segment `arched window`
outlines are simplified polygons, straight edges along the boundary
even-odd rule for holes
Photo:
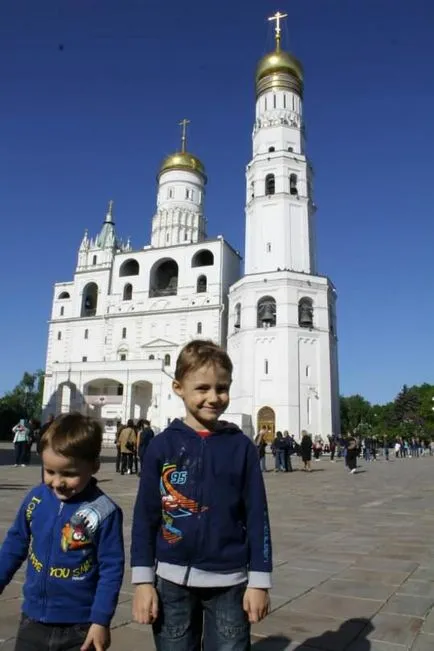
[[[199,293],[205,293],[207,290],[207,279],[205,275],[202,275],[198,277],[197,281],[197,285],[196,292]]]
[[[84,339],[88,339],[89,331],[90,330],[86,329],[84,331]]]
[[[62,333],[60,330],[57,334],[57,340],[61,340],[62,338]]]
[[[297,182],[298,182],[296,173],[292,173],[289,178],[290,184],[290,194],[293,195],[298,195]]]
[[[288,146],[288,152],[293,152],[294,150],[295,149],[291,146]]]
[[[198,334],[202,334],[202,323],[200,322],[197,323],[197,328],[196,333]]]
[[[64,307],[63,305],[60,309],[60,316],[64,316]]]
[[[270,146],[268,149],[269,154],[270,153],[275,152],[275,148],[274,146]]]
[[[127,359],[127,354],[125,352],[121,352],[120,354],[119,352],[119,360],[122,361],[126,361]]]
[[[64,291],[58,297],[59,300],[65,300],[70,298],[70,294],[68,292]]]
[[[97,263],[97,255],[93,255],[92,261],[92,265],[96,265]]]
[[[236,303],[234,311],[235,311],[234,320],[234,327],[238,330],[241,326],[241,303]]]
[[[122,263],[119,273],[120,277],[131,276],[139,275],[140,267],[138,262],[134,259],[128,259]]]
[[[124,327],[122,329],[122,339],[126,339],[127,335],[127,329],[128,328]]]
[[[265,359],[264,362],[264,374],[267,375],[268,375],[269,369],[269,364],[267,359]]]
[[[124,286],[123,295],[123,300],[126,301],[132,300],[133,287],[132,286],[130,283],[128,283]]]
[[[192,267],[196,267],[211,266],[214,264],[214,256],[212,252],[208,250],[201,250],[194,255],[192,259]]]
[[[152,354],[150,354],[148,358],[151,362],[152,361],[155,360],[155,356]]]
[[[299,300],[298,307],[298,322],[300,327],[305,328],[313,328],[313,316],[314,312],[313,307],[313,302],[311,298],[307,297],[304,297]]]
[[[166,354],[164,357],[164,366],[170,366],[171,362],[171,358],[170,354]]]
[[[155,262],[151,270],[150,279],[149,297],[153,297],[177,295],[178,283],[178,265],[175,260],[168,258]]]
[[[261,328],[276,327],[276,302],[274,298],[270,296],[264,296],[258,301],[257,306],[257,327]]]
[[[84,317],[91,317],[95,316],[97,311],[98,293],[98,286],[92,282],[87,284],[83,290],[81,316]]]
[[[276,194],[275,193],[275,178],[274,174],[268,174],[265,178],[265,193],[267,196]]]

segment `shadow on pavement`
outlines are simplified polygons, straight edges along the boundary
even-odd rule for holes
[[[313,651],[343,651],[347,649],[357,651],[370,651],[371,647],[371,643],[367,636],[375,629],[370,620],[363,618],[352,618],[342,623],[337,631],[326,631],[318,636],[307,639],[298,645],[293,647],[292,651],[308,651],[309,648]],[[289,650],[291,643],[291,639],[281,633],[280,635],[274,635],[255,641],[252,645],[252,651],[285,651]]]

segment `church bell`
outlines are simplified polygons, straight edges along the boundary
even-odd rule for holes
[[[263,326],[269,326],[274,323],[275,318],[272,310],[271,305],[267,304],[264,309],[264,311],[261,319]]]

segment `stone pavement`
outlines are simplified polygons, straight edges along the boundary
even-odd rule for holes
[[[311,650],[350,651],[428,651],[434,648],[434,537],[433,481],[434,457],[365,464],[358,475],[348,476],[341,461],[333,464],[324,459],[314,465],[314,472],[308,474],[298,471],[288,475],[267,473],[266,480],[271,512],[275,565],[271,615],[253,629],[253,651]],[[10,467],[10,454],[4,444],[0,451],[0,535],[2,539],[26,490],[38,481],[39,469],[35,467],[14,469]],[[126,651],[147,651],[154,648],[149,628],[132,623],[130,574],[127,570],[119,605],[113,623],[112,649]],[[129,547],[131,513],[137,482],[134,476],[119,477],[115,471],[110,451],[104,459],[99,476],[103,487],[124,509],[126,543]],[[11,651],[19,616],[23,572],[21,570],[0,598],[0,650]]]

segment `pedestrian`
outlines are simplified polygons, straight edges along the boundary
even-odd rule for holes
[[[284,458],[284,450],[285,444],[283,440],[283,436],[281,431],[278,431],[274,440],[272,444],[272,452],[274,456],[275,460],[275,472],[285,471]]]
[[[29,454],[28,450],[30,443],[30,431],[26,419],[22,418],[17,425],[12,428],[13,435],[14,433],[13,441],[15,453],[15,462],[14,467],[19,467],[17,466],[26,467]]]
[[[312,440],[310,435],[306,431],[302,431],[302,439],[300,445],[301,454],[302,460],[304,465],[303,470],[310,472],[311,470],[312,448]]]
[[[336,441],[334,436],[330,436],[332,437],[329,437],[330,460],[330,462],[334,462],[336,451]]]
[[[140,471],[142,467],[144,462],[144,456],[149,445],[149,444],[154,437],[154,433],[151,427],[150,420],[140,420],[137,427],[138,431],[138,436],[137,445],[138,455],[140,463]]]
[[[132,474],[133,456],[136,452],[137,437],[133,420],[129,419],[127,422],[127,426],[121,429],[118,440],[118,444],[121,452],[121,474]]]
[[[267,438],[266,440],[267,431],[265,428],[261,428],[256,436],[255,436],[254,440],[257,450],[260,464],[261,472],[267,472],[266,463],[266,458]]]
[[[121,451],[119,443],[119,436],[124,426],[120,420],[116,424],[116,433],[115,438],[116,452],[116,456],[115,469],[116,473],[120,473],[121,469]]]
[[[283,452],[284,472],[293,472],[291,457],[295,450],[293,438],[289,434],[288,430],[283,431]]]
[[[346,459],[346,464],[350,473],[355,475],[357,468],[357,458],[359,453],[359,449],[358,449],[356,440],[352,437],[348,442],[347,448]]]
[[[133,584],[137,584],[133,601],[133,619],[142,624],[152,624],[156,648],[160,651],[218,651],[247,651],[250,647],[250,623],[261,621],[268,612],[272,562],[267,500],[257,452],[253,443],[237,426],[218,420],[228,406],[233,364],[225,351],[212,342],[195,339],[183,348],[177,360],[173,390],[184,402],[186,414],[184,422],[176,418],[166,430],[151,441],[146,453],[133,518],[131,556]]]
[[[98,422],[79,414],[64,414],[54,421],[41,439],[40,446],[44,467],[44,483],[33,488],[24,499],[12,527],[8,533],[0,551],[0,594],[28,556],[21,621],[16,640],[15,651],[102,651],[110,646],[110,623],[116,607],[124,570],[124,555],[121,511],[97,486],[94,474],[98,471],[102,440],[102,428]]]

